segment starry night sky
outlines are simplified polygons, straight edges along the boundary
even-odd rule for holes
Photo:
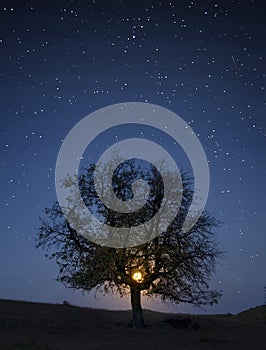
[[[265,225],[266,169],[265,148],[266,144],[265,93],[266,64],[266,22],[263,1],[242,0],[212,1],[81,1],[60,0],[34,1],[1,1],[0,8],[1,159],[1,197],[0,298],[52,302],[67,300],[74,304],[113,309],[130,307],[129,300],[109,296],[94,298],[94,294],[86,295],[66,289],[55,281],[57,270],[55,262],[47,260],[40,251],[35,249],[35,239],[42,210],[56,200],[54,174],[57,155],[65,136],[77,122],[93,111],[111,104],[130,101],[150,102],[168,108],[182,117],[196,132],[205,150],[209,162],[211,181],[209,197],[206,209],[224,223],[217,231],[217,239],[221,248],[228,252],[219,265],[211,286],[223,290],[223,298],[217,306],[200,310],[181,305],[177,307],[164,306],[158,301],[144,301],[144,307],[156,310],[204,312],[237,312],[246,308],[262,304],[264,300],[263,289],[266,284],[266,242]]]

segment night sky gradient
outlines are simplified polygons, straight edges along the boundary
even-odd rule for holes
[[[77,122],[93,111],[111,104],[130,101],[154,103],[167,108],[181,116],[196,132],[205,150],[209,162],[211,181],[207,210],[224,222],[217,232],[217,240],[221,248],[227,252],[217,269],[217,274],[211,282],[211,287],[223,290],[223,297],[218,305],[200,310],[183,305],[166,306],[157,301],[144,300],[142,306],[156,310],[187,312],[235,312],[264,303],[263,288],[266,284],[266,235],[265,231],[266,165],[265,153],[266,145],[265,87],[266,71],[266,9],[263,1],[206,1],[72,1],[60,0],[34,1],[0,1],[0,13],[1,163],[1,191],[0,298],[39,301],[58,303],[67,300],[74,304],[111,309],[130,308],[129,298],[94,296],[66,289],[56,281],[57,267],[54,261],[49,261],[34,245],[42,210],[56,200],[54,174],[57,155],[65,136]]]

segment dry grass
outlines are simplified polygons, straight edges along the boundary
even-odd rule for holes
[[[131,311],[112,311],[89,309],[71,306],[67,304],[57,305],[0,300],[0,350],[26,349],[35,350],[74,350],[122,349],[133,350],[150,349],[156,350],[179,349],[186,350],[195,349],[248,350],[252,349],[261,350],[266,350],[266,325],[265,321],[266,307],[260,307],[246,311],[234,316],[227,315],[223,316],[218,315],[206,316],[177,315],[160,313],[144,310],[147,328],[139,330],[126,326],[131,317]]]

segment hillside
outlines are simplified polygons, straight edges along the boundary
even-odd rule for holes
[[[260,306],[246,310],[234,316],[234,318],[240,321],[246,322],[249,323],[261,323],[266,325],[266,305],[262,305],[264,306]]]
[[[37,350],[72,350],[125,349],[129,350],[154,349],[183,349],[220,349],[249,350],[254,347],[258,350],[266,350],[266,339],[265,306],[249,310],[234,316],[199,316],[166,314],[145,310],[144,313],[146,325],[145,329],[138,330],[127,326],[131,316],[131,311],[109,311],[83,308],[65,305],[57,305],[14,301],[0,300],[0,350],[26,349]]]

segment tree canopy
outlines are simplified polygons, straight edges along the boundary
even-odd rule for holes
[[[165,231],[157,234],[158,220],[164,220],[164,207],[159,218],[151,225],[147,225],[147,240],[142,244],[136,246],[121,248],[116,248],[100,245],[86,238],[74,229],[67,220],[58,202],[53,203],[50,207],[45,209],[45,213],[41,220],[37,240],[37,247],[43,248],[45,255],[51,259],[55,259],[59,267],[59,273],[57,279],[67,287],[90,291],[95,289],[104,293],[117,292],[122,296],[131,293],[131,302],[133,314],[132,325],[143,327],[144,323],[141,305],[141,295],[160,297],[164,301],[169,301],[175,303],[190,303],[196,305],[203,305],[217,303],[222,292],[209,289],[209,282],[214,273],[217,261],[222,254],[217,245],[214,234],[218,221],[205,210],[191,229],[186,232],[182,231],[182,225],[186,217],[193,195],[193,188],[191,179],[187,173],[183,172],[181,176],[182,183],[181,202],[178,213],[175,218]],[[114,213],[108,211],[96,194],[93,184],[93,173],[96,167],[92,166],[79,176],[79,186],[81,195],[88,208],[93,211],[97,209],[99,217],[105,217],[105,221],[109,224],[116,223],[114,227],[114,235],[118,226],[140,218],[143,222],[154,215],[154,204],[161,205],[160,200],[163,190],[161,179],[154,168],[149,172],[143,172],[142,179],[148,181],[150,190],[145,211],[138,215],[114,217]],[[125,167],[122,173],[122,183],[118,175],[113,179],[113,187],[116,195],[126,198],[132,196],[132,171],[125,172]],[[174,197],[169,196],[168,202],[164,204],[168,211],[176,198],[176,192]],[[63,186],[72,186],[71,179],[67,179]],[[151,173],[156,180],[150,181]],[[167,180],[172,181],[170,172]]]

